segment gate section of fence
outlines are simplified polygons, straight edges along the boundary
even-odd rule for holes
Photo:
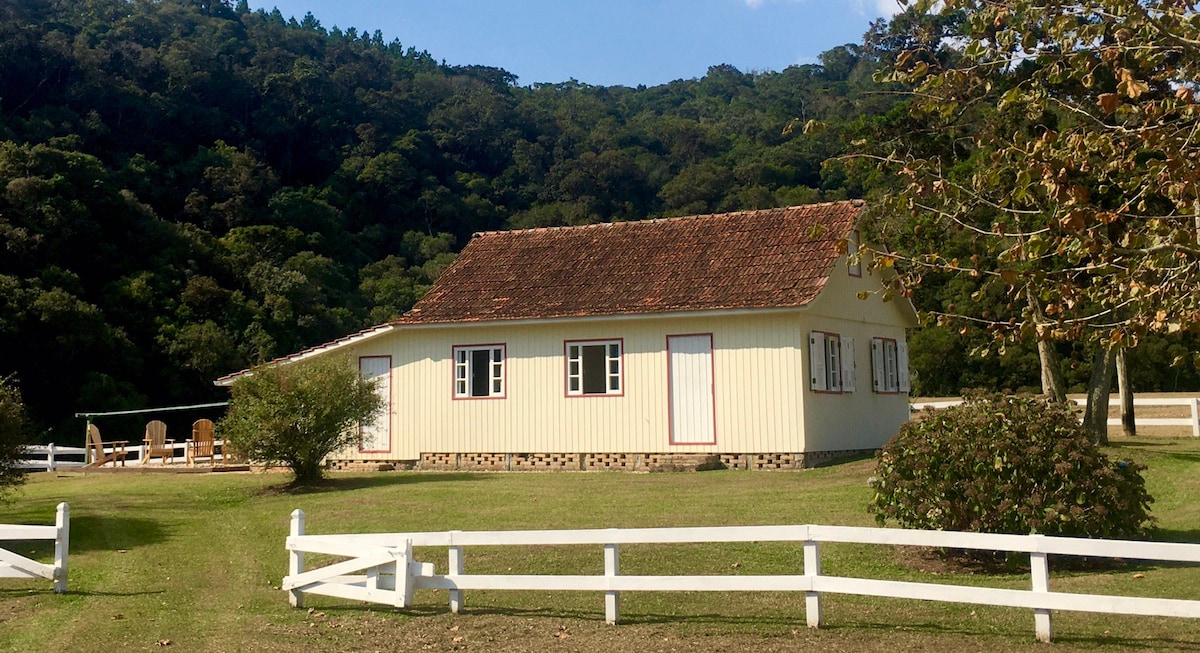
[[[1051,592],[1048,555],[1060,555],[1200,563],[1200,544],[1169,543],[875,528],[802,525],[519,531],[459,531],[371,534],[305,535],[304,512],[292,512],[291,535],[285,540],[290,559],[289,574],[281,583],[293,606],[302,607],[304,594],[316,594],[404,607],[411,605],[414,589],[448,589],[451,612],[460,611],[465,590],[563,590],[604,592],[606,620],[614,625],[619,619],[619,595],[623,591],[804,591],[807,626],[821,627],[823,594],[848,594],[1024,608],[1034,610],[1036,637],[1043,642],[1051,640],[1051,610],[1200,618],[1200,600],[1134,597]],[[1031,581],[1029,590],[977,587],[832,576],[821,574],[820,544],[837,542],[1016,552],[1030,555]],[[803,549],[803,575],[689,576],[620,575],[620,545],[731,542],[794,542]],[[546,545],[595,545],[604,547],[604,575],[485,575],[464,573],[465,546],[542,546]],[[448,574],[436,574],[432,563],[418,563],[413,557],[413,547],[448,547]],[[349,559],[305,572],[305,552]]]
[[[0,548],[0,578],[44,578],[53,580],[55,593],[66,593],[67,587],[69,537],[69,507],[67,503],[61,503],[57,506],[55,526],[49,526],[0,524],[0,541],[17,541],[50,540],[55,541],[54,560],[52,565],[40,563],[24,557],[4,548]]]

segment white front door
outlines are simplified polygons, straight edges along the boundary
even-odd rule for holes
[[[667,336],[668,353],[670,444],[715,444],[714,388],[712,334]]]
[[[359,358],[360,372],[363,379],[373,381],[377,392],[383,401],[384,407],[373,422],[360,424],[360,441],[359,448],[361,452],[389,452],[391,448],[390,436],[391,426],[391,392],[390,388],[391,372],[391,356],[365,356]]]

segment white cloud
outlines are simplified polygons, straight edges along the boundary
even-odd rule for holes
[[[903,9],[897,0],[743,0],[748,8],[757,9],[762,7],[769,1],[777,1],[800,3],[817,2],[818,4],[826,2],[844,7],[848,4],[851,10],[857,14],[873,18],[882,16],[889,18],[899,13]]]
[[[856,12],[862,15],[868,15],[873,18],[878,17],[890,18],[901,12],[902,8],[900,4],[897,0],[853,0],[852,3]]]

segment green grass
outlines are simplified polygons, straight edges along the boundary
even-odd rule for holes
[[[277,474],[149,475],[35,475],[0,513],[2,523],[52,523],[56,502],[71,503],[72,525],[69,594],[54,596],[49,583],[0,579],[0,651],[157,650],[169,639],[173,651],[452,650],[630,649],[799,650],[815,647],[836,650],[954,649],[1035,650],[1032,614],[1020,610],[834,595],[825,597],[826,628],[816,633],[804,629],[803,596],[783,593],[627,593],[622,596],[622,626],[604,627],[602,596],[596,593],[467,592],[465,615],[448,615],[445,592],[418,592],[416,607],[403,611],[324,597],[307,597],[312,611],[291,609],[278,585],[288,566],[283,545],[293,508],[305,509],[309,533],[775,524],[806,523],[873,525],[865,510],[871,461],[859,461],[800,473],[715,472],[641,475],[613,473],[509,474],[398,473],[339,474],[321,491],[289,493],[281,489],[289,477]],[[1162,540],[1200,542],[1200,442],[1193,439],[1120,440],[1110,453],[1144,462]],[[622,573],[800,574],[803,559],[796,544],[623,545]],[[1200,623],[1194,620],[1055,613],[1056,649],[1171,649],[1200,651]],[[826,544],[821,553],[824,574],[1026,588],[1028,575],[949,573],[886,547]],[[1145,564],[1090,572],[1056,571],[1051,582],[1055,590],[1200,599],[1200,567]],[[603,568],[601,547],[479,548],[465,550],[468,572],[599,573]],[[15,543],[14,550],[47,562],[53,550],[49,543]],[[417,557],[446,568],[445,550],[417,549]]]

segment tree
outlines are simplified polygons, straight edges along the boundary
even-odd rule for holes
[[[376,419],[384,404],[372,382],[362,379],[346,357],[324,356],[305,362],[259,366],[233,383],[228,411],[217,427],[218,436],[227,439],[235,449],[252,460],[289,467],[295,475],[292,485],[309,485],[322,480],[322,460],[330,454],[357,441],[359,434],[357,426]]]
[[[0,378],[0,499],[4,498],[7,493],[24,481],[24,472],[16,465],[23,458],[22,448],[25,443],[25,418],[21,394],[11,378]]]
[[[1200,175],[1195,164],[1200,157],[1200,115],[1195,80],[1200,78],[1200,24],[1194,2],[1178,0],[1082,0],[1065,4],[1046,0],[916,0],[907,12],[957,16],[948,38],[932,42],[914,37],[879,78],[911,92],[906,115],[923,133],[906,130],[862,153],[899,172],[906,185],[879,204],[880,214],[908,216],[879,229],[877,264],[896,269],[910,286],[933,272],[964,275],[976,280],[980,296],[997,291],[1009,300],[1001,309],[963,315],[949,307],[932,315],[944,323],[957,321],[989,331],[998,343],[1013,339],[1091,342],[1097,351],[1087,413],[1093,437],[1103,440],[1113,348],[1132,345],[1147,334],[1195,330],[1200,322],[1200,253]],[[945,246],[957,236],[969,241],[958,255]]]

